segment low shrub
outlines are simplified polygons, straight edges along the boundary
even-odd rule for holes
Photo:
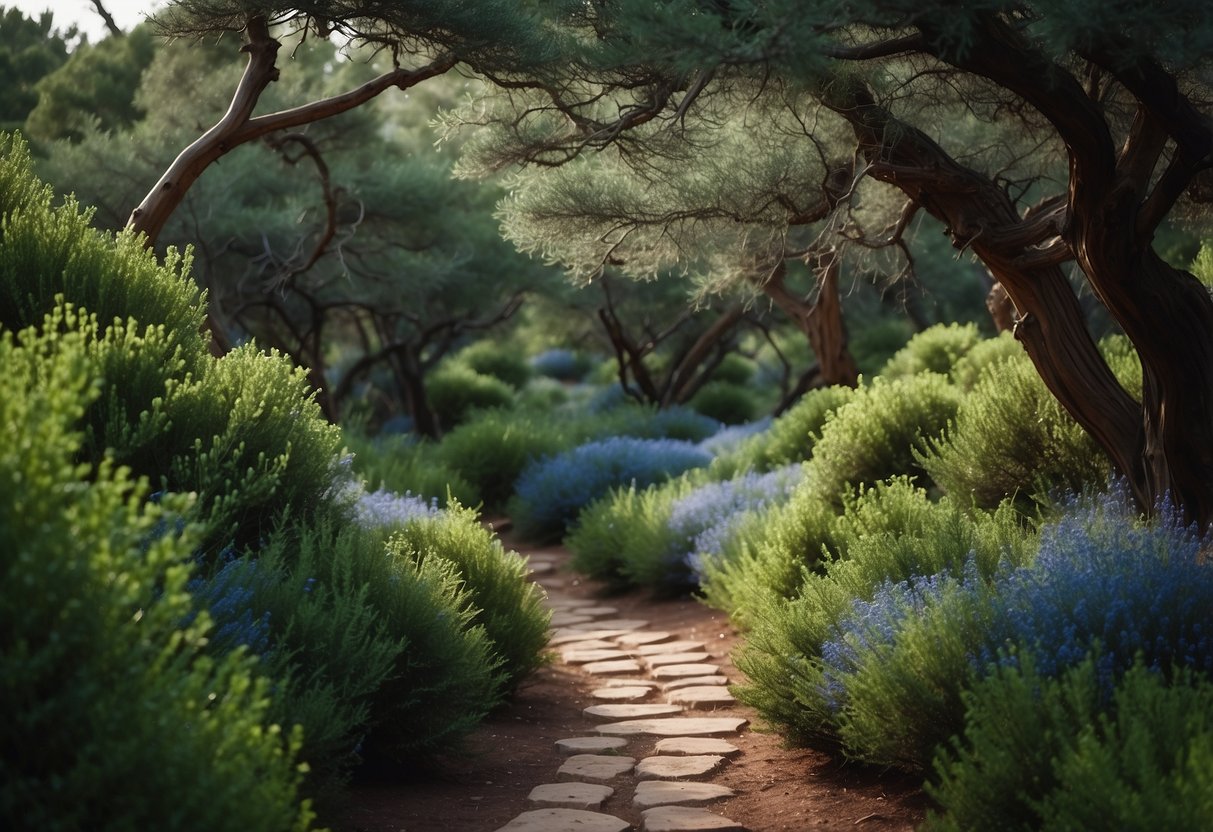
[[[571,382],[583,380],[594,366],[594,360],[584,354],[561,348],[553,348],[536,355],[530,358],[530,367],[536,374],[562,381]]]
[[[699,447],[716,457],[712,464],[713,471],[721,471],[723,476],[732,476],[747,466],[732,462],[738,451],[746,442],[759,434],[766,432],[772,426],[772,420],[769,416],[762,419],[743,424],[726,426],[699,442]]]
[[[753,379],[757,370],[757,364],[751,359],[736,353],[728,353],[713,372],[711,377],[713,381],[721,382],[733,385],[744,386],[750,383]]]
[[[1018,342],[1010,332],[1002,332],[998,336],[980,341],[955,362],[950,375],[953,382],[966,393],[974,388],[987,367],[998,364],[1004,361],[1017,359],[1025,354],[1023,345]]]
[[[651,440],[622,436],[586,443],[571,450],[533,463],[524,470],[517,483],[510,513],[520,534],[533,539],[560,537],[584,507],[605,494],[613,487],[634,483],[641,486],[660,482],[694,468],[706,466],[711,457],[688,442],[667,439]]]
[[[754,436],[714,463],[712,470],[730,474],[749,468],[760,471],[766,471],[807,460],[812,456],[814,446],[826,421],[843,405],[855,395],[855,389],[841,386],[829,386],[809,391],[794,405],[774,420],[768,430]]]
[[[353,455],[351,465],[353,472],[367,483],[367,490],[372,492],[385,491],[401,494],[413,494],[427,501],[436,501],[444,507],[450,497],[464,505],[478,505],[481,501],[480,490],[454,467],[441,459],[437,444],[418,442],[407,436],[382,436],[370,438],[348,429],[343,432],[344,443]]]
[[[962,401],[952,425],[919,459],[933,480],[947,493],[972,499],[977,506],[992,507],[1011,495],[1029,508],[1033,502],[1047,503],[1049,493],[1073,492],[1105,483],[1110,472],[1110,464],[1093,440],[1060,405],[1045,386],[1026,353],[1020,350],[986,365],[979,380]]]
[[[982,340],[975,324],[948,323],[935,325],[917,333],[899,350],[891,357],[877,375],[883,379],[888,380],[930,372],[950,376],[959,361]]]
[[[929,479],[922,467],[921,455],[932,441],[942,433],[959,406],[959,394],[942,375],[925,372],[886,383],[878,378],[871,386],[860,389],[826,421],[814,449],[805,481],[824,498],[839,506],[846,491],[900,475],[906,475],[927,485]]]
[[[481,524],[475,510],[454,506],[442,512],[416,516],[397,530],[388,542],[387,551],[392,557],[407,557],[418,563],[431,559],[439,559],[453,564],[474,612],[471,621],[472,626],[484,628],[506,689],[512,689],[543,662],[543,649],[547,642],[550,613],[545,607],[541,590],[527,578],[526,561],[514,552],[506,552],[498,539]]]
[[[966,726],[963,738],[941,754],[935,764],[937,780],[926,785],[942,814],[931,814],[924,828],[941,832],[946,830],[1179,829],[1202,828],[1213,809],[1213,686],[1205,676],[1184,671],[1170,674],[1153,672],[1138,664],[1129,669],[1109,697],[1098,680],[1098,659],[1088,659],[1055,678],[1037,673],[1030,660],[1013,667],[1002,667],[965,694]]]
[[[0,629],[5,635],[0,657],[0,693],[7,711],[0,732],[0,823],[4,828],[79,829],[285,830],[309,828],[312,812],[299,798],[298,734],[270,723],[270,688],[243,650],[216,657],[205,654],[211,618],[193,613],[187,589],[195,529],[176,522],[187,507],[178,497],[150,503],[147,484],[106,460],[96,467],[80,463],[82,419],[100,386],[91,373],[87,330],[64,325],[67,315],[60,309],[42,334],[0,332],[0,366],[5,367],[6,393],[0,400],[0,424],[7,439],[0,446]]]
[[[466,366],[456,363],[448,363],[431,372],[426,379],[426,392],[428,401],[443,431],[448,431],[467,421],[474,411],[496,408],[508,408],[513,406],[515,397],[514,389],[510,385],[491,376],[481,374]]]
[[[743,424],[755,419],[757,407],[753,393],[745,387],[739,385],[721,381],[715,381],[707,383],[690,399],[689,406],[695,411],[729,425]]]
[[[523,388],[533,375],[531,365],[514,349],[491,340],[482,340],[460,350],[451,360],[472,369],[476,373],[498,379],[516,390]]]

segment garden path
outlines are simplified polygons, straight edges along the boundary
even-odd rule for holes
[[[568,553],[559,549],[536,551],[519,547],[530,562],[533,578],[545,588],[553,615],[552,648],[558,658],[525,683],[508,707],[493,715],[469,740],[467,754],[420,773],[381,772],[354,785],[349,805],[334,825],[342,832],[664,832],[684,830],[739,830],[781,832],[810,829],[910,830],[923,816],[923,799],[914,781],[844,764],[821,752],[784,748],[776,735],[753,730],[754,712],[734,701],[725,684],[742,679],[728,658],[738,639],[725,617],[689,599],[657,600],[640,593],[603,599],[601,588],[567,570]]]

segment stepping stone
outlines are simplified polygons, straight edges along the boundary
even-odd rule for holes
[[[619,646],[613,642],[601,639],[590,639],[584,641],[566,642],[566,649],[585,650],[610,650],[619,651]]]
[[[641,686],[608,686],[595,689],[590,693],[595,699],[607,701],[630,701],[644,698],[651,693],[652,688]]]
[[[629,822],[611,815],[575,809],[547,808],[534,810],[523,813],[495,832],[567,832],[572,829],[581,832],[625,832],[632,827]]]
[[[618,678],[603,681],[603,687],[643,687],[651,689],[657,687],[657,683],[653,680],[640,678]]]
[[[615,736],[653,735],[658,736],[703,736],[734,733],[748,722],[743,718],[729,717],[666,717],[668,718],[636,719],[600,725],[595,730],[601,734]]]
[[[628,631],[622,630],[575,630],[565,628],[554,631],[548,643],[552,647],[580,641],[611,639]]]
[[[683,663],[662,666],[654,669],[651,674],[655,679],[666,680],[713,674],[718,671],[718,667],[712,664],[702,663]]]
[[[703,650],[706,646],[704,641],[682,640],[636,646],[628,648],[631,654],[637,656],[659,655],[668,653]]]
[[[626,631],[640,630],[648,626],[648,621],[637,619],[604,619],[590,622],[575,622],[569,625],[572,629],[592,629],[596,628],[613,629],[618,629]]]
[[[632,661],[627,653],[616,649],[588,649],[576,648],[563,651],[561,655],[563,661],[568,664],[583,664],[622,659]]]
[[[545,577],[541,583],[541,586],[546,589],[557,589],[564,588],[568,583],[564,578],[550,577]]]
[[[700,651],[692,652],[665,653],[643,657],[644,661],[651,667],[656,667],[675,664],[709,662],[712,658],[708,653]]]
[[[727,687],[720,685],[708,685],[704,686],[687,686],[667,693],[667,702],[680,704],[693,708],[735,703],[735,697],[728,691]]]
[[[708,754],[724,756],[730,756],[740,753],[740,748],[724,740],[720,739],[701,737],[674,737],[659,740],[654,747],[654,754],[683,755],[703,755]]]
[[[589,616],[580,614],[574,611],[562,611],[553,613],[550,623],[551,627],[566,627],[593,622],[593,618]]]
[[[636,776],[641,780],[656,779],[685,779],[701,777],[711,773],[720,767],[724,761],[724,757],[716,755],[689,755],[685,756],[655,756],[642,759],[635,767]]]
[[[556,567],[554,563],[541,561],[530,561],[527,565],[526,571],[528,575],[535,575],[546,574],[554,572]]]
[[[620,737],[588,736],[562,739],[555,741],[556,749],[565,755],[603,753],[623,748],[627,745],[627,741]]]
[[[623,673],[633,673],[641,670],[639,663],[633,659],[618,659],[614,660],[594,662],[582,665],[581,669],[592,675],[607,675]]]
[[[640,632],[630,632],[624,635],[619,636],[616,640],[621,644],[628,645],[647,645],[667,641],[672,638],[672,634],[664,631],[644,631]]]
[[[598,617],[599,616],[615,615],[619,612],[617,608],[608,606],[589,606],[579,608],[578,611],[580,614]]]
[[[634,806],[643,809],[661,805],[699,803],[703,803],[735,795],[734,791],[730,788],[714,784],[690,782],[655,780],[646,780],[637,784],[633,801]]]
[[[729,680],[725,676],[719,675],[713,675],[709,676],[701,676],[678,679],[662,684],[662,689],[666,691],[670,691],[682,688],[694,686],[706,686],[710,685],[723,686],[729,684]]]
[[[679,806],[663,806],[642,811],[642,819],[641,832],[747,832],[744,826],[732,820],[700,808]]]
[[[555,610],[568,610],[586,607],[591,607],[595,605],[594,601],[589,599],[567,598],[563,597],[557,598],[553,597],[549,597],[546,602],[549,607]]]
[[[578,754],[569,757],[558,769],[557,778],[564,780],[581,780],[599,783],[611,780],[632,770],[635,764],[635,759],[627,756],[582,754]]]
[[[528,796],[528,802],[543,807],[594,810],[601,809],[602,805],[615,791],[611,787],[600,784],[574,782],[568,783],[543,784],[535,787]]]
[[[683,710],[680,706],[660,703],[648,704],[625,704],[608,704],[596,705],[585,708],[582,712],[587,716],[606,719],[632,719],[666,715],[679,713]]]

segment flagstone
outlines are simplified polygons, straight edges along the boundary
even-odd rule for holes
[[[590,616],[580,614],[574,611],[561,611],[553,613],[550,623],[551,627],[569,627],[581,624],[591,623],[595,620]]]
[[[618,614],[618,608],[607,606],[588,606],[577,609],[582,614],[598,617]]]
[[[719,675],[713,675],[709,676],[704,676],[688,677],[663,683],[661,687],[666,691],[670,691],[682,688],[694,686],[706,686],[710,685],[723,686],[729,684],[729,680],[725,676]]]
[[[693,708],[735,703],[735,698],[724,685],[703,685],[701,686],[688,686],[667,693],[667,701],[673,704],[680,704]]]
[[[684,640],[676,640],[628,647],[629,652],[637,656],[659,655],[663,654],[704,649],[706,645],[704,641]]]
[[[640,630],[648,626],[649,621],[638,619],[629,619],[620,618],[616,619],[599,619],[588,622],[583,622],[575,623],[568,625],[575,629],[591,629],[595,628],[618,629],[628,631]]]
[[[706,675],[716,673],[719,669],[716,665],[705,663],[682,663],[661,666],[652,670],[651,674],[655,679],[664,680]]]
[[[710,662],[712,658],[708,653],[701,651],[681,652],[665,653],[641,657],[651,667],[656,667],[675,664]]]
[[[699,736],[734,733],[747,723],[746,719],[735,717],[668,717],[664,718],[636,719],[598,725],[595,730],[601,734],[616,736],[647,735],[664,736]]]
[[[611,639],[627,632],[626,630],[614,629],[590,630],[575,630],[567,628],[561,628],[555,630],[549,640],[549,646],[558,646],[562,644],[588,640],[600,640]]]
[[[701,808],[681,806],[661,806],[642,811],[642,819],[641,832],[747,832],[744,826],[730,819],[713,813]]]
[[[647,645],[670,640],[673,637],[671,633],[662,631],[642,631],[638,632],[630,632],[615,638],[620,644],[629,645]]]
[[[588,663],[581,666],[583,670],[592,675],[608,675],[620,673],[632,673],[640,671],[641,667],[637,661],[629,658]]]
[[[579,646],[564,650],[561,655],[563,661],[568,664],[583,664],[622,659],[632,661],[627,653],[616,649],[585,649]]]
[[[503,827],[499,828],[496,832],[567,832],[572,829],[582,832],[624,832],[632,827],[628,821],[607,814],[576,809],[544,808],[522,813]]]
[[[640,678],[631,677],[627,678],[617,678],[605,680],[602,683],[604,687],[622,687],[629,686],[644,687],[652,689],[658,686],[658,683],[653,680],[645,678]]]
[[[603,803],[614,793],[614,789],[606,785],[576,782],[563,783],[541,784],[533,788],[528,796],[528,802],[544,807],[596,810],[601,809]]]
[[[716,784],[665,780],[645,780],[637,784],[632,805],[642,809],[661,805],[678,804],[703,803],[732,796],[736,793],[730,788]]]
[[[588,639],[583,641],[567,642],[562,646],[566,649],[585,650],[610,650],[619,651],[619,645],[611,641],[600,639]]]
[[[684,756],[653,756],[642,759],[635,767],[636,776],[641,779],[683,779],[701,777],[711,773],[719,768],[724,763],[724,757],[717,755],[686,755]]]
[[[652,692],[652,687],[636,686],[607,686],[595,689],[590,693],[595,699],[607,701],[630,701],[644,698]]]
[[[591,736],[585,736],[556,740],[555,745],[557,750],[566,755],[581,754],[606,753],[626,747],[627,741],[621,737]]]
[[[658,741],[654,747],[654,754],[683,755],[699,755],[710,754],[724,756],[730,756],[740,753],[740,748],[722,739],[703,737],[670,737]]]
[[[596,782],[605,782],[632,771],[635,764],[635,758],[619,755],[576,754],[567,758],[557,771],[557,779]]]
[[[591,706],[584,709],[583,713],[587,716],[606,719],[624,719],[643,718],[680,713],[682,708],[676,705],[656,703],[620,703],[618,704],[604,704]]]

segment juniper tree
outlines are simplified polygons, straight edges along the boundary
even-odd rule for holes
[[[551,5],[549,24],[575,45],[564,63],[532,78],[489,72],[505,92],[495,110],[464,117],[497,128],[484,142],[485,164],[552,167],[577,162],[610,145],[638,172],[683,135],[700,142],[739,122],[757,143],[766,143],[771,103],[787,99],[786,116],[806,124],[806,134],[829,144],[825,160],[854,160],[843,203],[853,206],[858,195],[897,193],[903,202],[889,219],[921,211],[941,221],[954,246],[975,256],[1006,294],[1005,316],[1050,390],[1111,458],[1144,509],[1168,494],[1202,528],[1213,524],[1213,300],[1189,273],[1162,260],[1154,237],[1169,219],[1197,212],[1213,198],[1211,88],[1213,29],[1204,3],[1185,0],[1164,3],[1039,0],[1027,3],[872,0],[843,4],[830,0],[617,0]],[[1146,379],[1140,402],[1122,388],[1096,348],[1066,269],[1073,268],[1135,346]],[[826,176],[798,200],[808,206],[834,198],[834,179]]]

